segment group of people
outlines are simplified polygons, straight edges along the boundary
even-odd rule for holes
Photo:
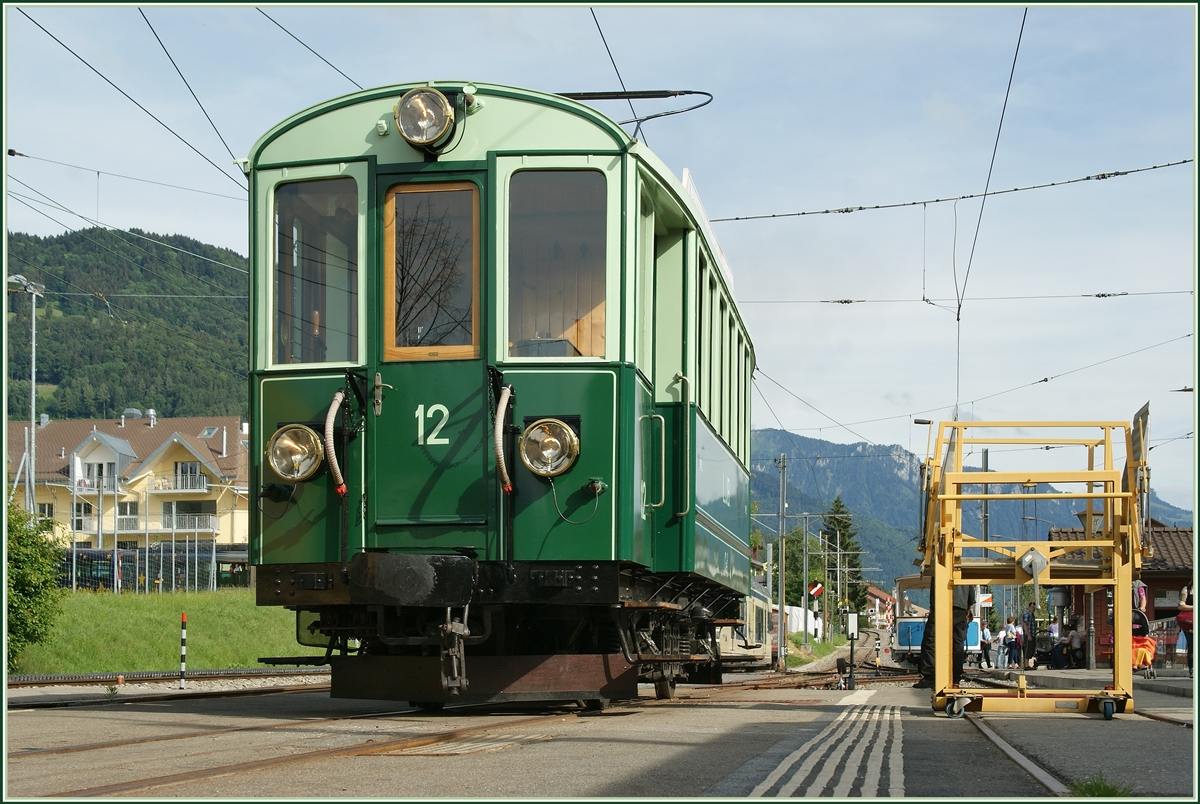
[[[982,624],[980,666],[991,668],[1021,667],[1029,664],[1036,654],[1036,604],[1031,602],[1022,614],[1019,626],[1010,615],[1002,628],[993,634],[987,624]],[[952,668],[953,684],[958,685],[962,677],[966,656],[965,640],[968,624],[973,617],[976,603],[973,586],[954,586],[952,608],[953,621],[952,634],[954,642]],[[1082,617],[1075,620],[1065,635],[1055,621],[1048,628],[1053,644],[1050,654],[1050,668],[1061,669],[1080,665],[1083,661],[1083,639],[1080,633]],[[919,688],[933,688],[933,652],[934,610],[931,591],[930,613],[925,627],[918,666],[921,678],[913,687]],[[1181,593],[1179,607],[1180,641],[1185,643],[1189,676],[1193,675],[1192,613],[1194,602],[1192,586],[1185,586]],[[1133,590],[1134,611],[1146,612],[1146,585],[1140,581],[1134,581]],[[991,649],[996,649],[996,662],[992,662]]]
[[[1014,617],[1009,616],[1001,629],[994,633],[984,623],[981,634],[981,667],[996,668],[1020,667],[1034,657],[1036,642],[1036,608],[1034,603],[1030,603],[1026,611],[1022,614],[1021,623],[1017,624]],[[1061,640],[1065,644],[1073,644],[1069,635]],[[1079,640],[1078,633],[1071,631],[1075,634],[1074,645],[1078,647]],[[994,647],[996,652],[995,661],[992,660],[991,651]],[[1057,637],[1056,632],[1051,635]]]

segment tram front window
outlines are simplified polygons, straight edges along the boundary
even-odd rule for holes
[[[386,203],[384,241],[385,247],[384,264],[392,267],[385,273],[385,332],[384,355],[386,360],[417,359],[457,359],[478,357],[478,273],[479,245],[478,188],[472,183],[448,182],[439,184],[398,186],[389,192]]]
[[[509,357],[603,357],[605,353],[606,176],[593,170],[547,171],[526,170],[511,176],[509,206]]]
[[[273,363],[280,364],[340,362],[358,362],[357,328],[358,202],[356,181],[350,177],[283,184],[275,190],[275,254]]]

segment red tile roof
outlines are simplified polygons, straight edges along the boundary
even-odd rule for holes
[[[206,417],[157,418],[152,428],[149,418],[127,418],[122,428],[120,420],[73,420],[51,421],[44,427],[38,427],[36,436],[37,483],[60,482],[69,477],[72,452],[82,444],[93,431],[126,441],[136,458],[121,475],[126,479],[140,473],[143,462],[176,434],[192,449],[221,472],[223,479],[245,484],[248,480],[248,466],[245,449],[239,445],[244,438],[238,416]],[[10,477],[20,463],[25,449],[25,432],[28,422],[8,421],[8,473]],[[198,436],[208,428],[214,428],[214,434],[205,440]]]

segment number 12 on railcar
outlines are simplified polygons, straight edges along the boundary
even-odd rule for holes
[[[244,164],[251,186],[251,474],[258,497],[250,531],[258,604],[295,610],[298,642],[325,649],[334,696],[405,700],[435,707],[451,701],[580,700],[596,704],[636,696],[639,679],[669,695],[676,681],[718,682],[722,672],[715,622],[734,615],[749,589],[749,400],[754,351],[732,296],[729,272],[686,171],[681,184],[652,153],[597,110],[567,97],[483,83],[433,82],[367,90],[319,104],[278,124],[256,143]]]

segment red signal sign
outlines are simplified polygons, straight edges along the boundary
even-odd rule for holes
[[[818,596],[822,593],[823,589],[823,585],[819,582],[813,582],[809,588],[809,593],[814,596]]]

